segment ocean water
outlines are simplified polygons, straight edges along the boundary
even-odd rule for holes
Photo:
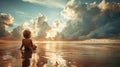
[[[58,42],[53,43],[51,42],[43,43],[39,43],[41,42],[36,43],[37,47],[37,49],[35,51],[26,53],[27,52],[21,51],[19,49],[21,44],[16,42],[17,43],[12,43],[12,42],[10,43],[0,43],[0,67],[120,67],[120,44],[106,43],[108,44],[100,43],[80,43],[62,42],[56,43]]]

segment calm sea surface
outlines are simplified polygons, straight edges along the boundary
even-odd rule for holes
[[[55,42],[57,43],[36,43],[37,47],[37,50],[32,52],[27,52],[21,51],[19,50],[20,46],[20,43],[0,43],[0,67],[120,67],[120,44],[112,44],[96,43],[92,44],[86,43],[88,44],[72,43],[66,43],[58,42],[60,43]]]

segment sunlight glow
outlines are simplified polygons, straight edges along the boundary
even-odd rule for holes
[[[39,57],[37,54],[38,53],[33,53],[32,55],[30,67],[37,67],[37,65]]]
[[[54,54],[50,54],[52,55],[48,58],[48,60],[47,64],[44,65],[44,67],[49,67],[47,66],[54,67],[67,67],[66,63],[66,59],[65,61],[62,57],[63,56],[57,55],[53,53]]]
[[[73,10],[68,7],[64,9],[61,14],[66,18],[69,19],[74,19],[78,16],[77,15],[74,10]]]
[[[65,28],[66,24],[65,23],[61,23],[59,19],[57,19],[54,23],[50,30],[46,32],[47,34],[46,38],[54,39],[53,38],[55,37]]]
[[[47,64],[44,65],[44,67],[67,67],[66,62],[66,60],[62,57],[61,52],[62,51],[57,51],[56,49],[57,45],[55,44],[53,44],[49,45],[51,44],[46,44],[46,51],[50,51],[51,52],[46,52],[46,56],[48,57],[46,57],[48,60]]]
[[[62,15],[67,19],[73,19],[77,18],[77,15],[75,11],[73,10],[75,9],[70,9],[72,8],[68,6],[74,5],[73,4],[74,0],[70,0],[67,4],[63,11],[61,12],[61,16]]]
[[[37,25],[35,21],[31,27],[30,24],[31,23],[25,22],[22,24],[23,32],[25,29],[29,29],[31,31],[32,35],[32,37],[34,37],[38,36],[39,28],[38,29]]]
[[[52,28],[54,29],[52,29],[48,32],[47,33],[46,39],[47,38],[51,38],[51,39],[57,35],[57,33],[56,29]]]
[[[108,4],[110,4],[105,1],[107,0],[102,0],[102,2],[98,5],[100,9],[101,7],[102,10],[103,11],[108,8]]]

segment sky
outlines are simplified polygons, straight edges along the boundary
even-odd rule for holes
[[[9,24],[5,24],[6,22],[2,21],[7,19],[0,18],[1,22],[1,28],[0,32],[2,32],[4,31],[3,35],[0,35],[1,36],[5,36],[9,34],[10,35],[16,37],[21,37],[21,35],[22,34],[17,32],[22,32],[25,28],[23,30],[23,27],[26,27],[30,29],[34,26],[38,26],[36,27],[35,27],[33,32],[35,32],[36,36],[40,38],[46,38],[55,39],[53,38],[72,39],[78,40],[80,39],[99,38],[114,38],[118,35],[120,35],[119,30],[117,30],[120,24],[120,23],[116,22],[119,20],[117,18],[120,18],[120,16],[116,14],[120,14],[119,10],[115,7],[115,9],[117,11],[111,11],[111,16],[114,16],[112,17],[108,17],[110,16],[106,15],[110,7],[114,7],[110,5],[117,5],[117,8],[119,8],[120,6],[120,0],[5,0],[0,0],[0,11],[1,15],[0,17],[8,16],[9,20],[10,18]],[[102,1],[104,1],[106,2],[101,5],[105,5],[105,6],[100,6],[100,3],[102,3]],[[113,21],[112,22],[110,21],[109,23],[109,19],[112,18]],[[95,21],[89,19],[93,19],[96,17]],[[42,25],[43,24],[39,24],[43,22],[46,22]],[[114,22],[118,24],[118,25],[112,23],[113,22]],[[19,36],[13,34],[20,34]],[[110,4],[106,6],[107,2],[108,3]],[[104,26],[104,24],[108,25],[109,26]],[[115,25],[113,26],[109,25],[111,24]],[[102,30],[102,28],[105,28],[105,30]],[[111,32],[112,30],[116,30],[112,32]],[[103,32],[100,34],[98,33]],[[111,3],[115,2],[114,3],[114,4]],[[90,15],[92,14],[93,12],[93,15]],[[94,23],[94,24],[92,23],[93,21]],[[92,28],[92,29],[89,28],[93,27]],[[94,15],[95,14],[96,12],[96,15]],[[101,18],[104,17],[106,18]],[[98,22],[100,21],[101,23]],[[20,30],[22,31],[17,31]],[[110,35],[105,35],[108,34]],[[109,7],[107,6],[111,6]],[[112,8],[111,10],[113,10]],[[103,9],[103,13],[102,11]],[[108,27],[108,31],[107,29]],[[94,6],[91,6],[92,5]],[[87,13],[84,13],[85,12]],[[98,16],[99,15],[101,16]],[[91,18],[92,17],[94,18]],[[98,28],[100,29],[97,29]],[[111,28],[113,29],[110,29]]]
[[[51,24],[54,20],[55,19],[60,18],[58,19],[62,18],[60,14],[61,10],[62,11],[66,4],[69,0],[50,0],[50,3],[49,0],[44,0],[46,1],[40,0],[1,0],[0,3],[0,12],[3,13],[9,13],[15,18],[14,21],[15,22],[14,25],[18,26],[20,24],[24,22],[28,21],[36,16],[40,13],[41,13],[48,17],[47,20],[48,18],[48,23]],[[75,1],[79,1],[83,3],[91,3],[95,1],[98,2],[102,1],[100,0],[77,0]],[[114,2],[112,1],[116,2],[120,2],[119,0],[107,0],[110,2]],[[35,1],[37,2],[34,2]]]
[[[40,13],[44,14],[46,16],[51,18],[48,18],[49,24],[51,24],[55,18],[59,18],[60,17],[59,13],[63,8],[64,7],[66,2],[68,1],[64,0],[60,0],[62,1],[58,0],[59,1],[53,0],[53,1],[51,0],[51,3],[49,4],[48,5],[47,1],[49,2],[49,0],[44,1],[42,3],[38,3],[34,2],[35,1],[35,0],[32,2],[28,2],[31,1],[32,1],[32,0],[1,0],[0,3],[0,10],[1,10],[0,12],[3,13],[9,13],[13,16],[14,16],[15,19],[14,20],[15,24],[14,22],[15,25],[19,24],[18,25],[26,21],[28,21],[36,16]],[[40,2],[43,0],[38,0],[38,2]],[[58,6],[55,5],[57,2]],[[61,6],[58,5],[60,4]]]

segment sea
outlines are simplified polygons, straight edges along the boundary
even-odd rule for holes
[[[1,42],[0,45],[0,67],[120,67],[120,44],[118,43],[82,43],[68,42],[36,42],[35,45],[37,46],[36,50],[34,50],[31,52],[25,52],[24,50],[20,50],[21,43],[19,42],[14,42],[10,41],[12,42]]]

